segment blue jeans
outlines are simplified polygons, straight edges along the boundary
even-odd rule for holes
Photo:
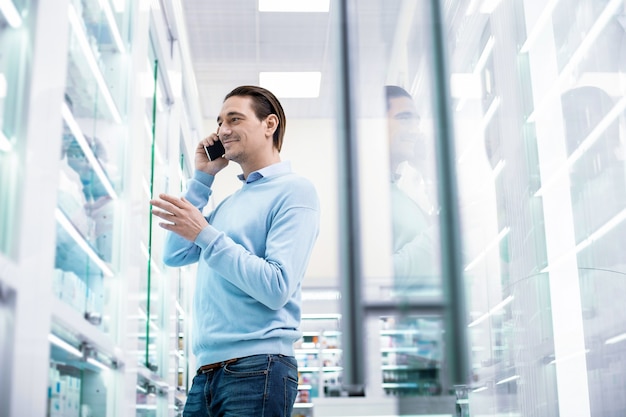
[[[297,363],[294,357],[279,355],[255,355],[240,359],[235,362],[194,377],[192,386],[189,392],[182,417],[290,417],[292,412],[298,389],[298,380]]]

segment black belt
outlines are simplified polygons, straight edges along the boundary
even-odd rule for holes
[[[198,369],[197,374],[197,375],[204,374],[215,369],[223,367],[228,364],[236,362],[239,358],[234,358],[228,360],[214,363],[202,366]]]

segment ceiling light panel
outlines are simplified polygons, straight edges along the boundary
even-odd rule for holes
[[[264,12],[328,12],[330,0],[301,0],[297,1],[291,0],[259,0],[259,11]]]
[[[259,72],[259,85],[271,91],[279,98],[315,98],[319,96],[321,76],[321,72]]]

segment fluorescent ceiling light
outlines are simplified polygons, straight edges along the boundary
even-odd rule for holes
[[[319,97],[321,74],[320,72],[259,72],[259,84],[273,93],[278,97],[283,98],[314,98]]]
[[[330,0],[259,0],[259,11],[264,12],[328,12],[329,8]]]

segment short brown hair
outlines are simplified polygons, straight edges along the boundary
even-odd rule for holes
[[[225,96],[224,101],[233,96],[246,96],[252,98],[252,108],[256,116],[259,120],[263,120],[272,114],[276,115],[278,119],[278,125],[273,136],[273,142],[278,151],[280,152],[286,127],[286,118],[282,107],[275,95],[268,90],[261,87],[249,85],[238,86]]]
[[[385,92],[387,103],[387,110],[389,110],[390,104],[391,99],[402,97],[406,97],[412,99],[413,98],[410,93],[403,88],[398,86],[392,85],[385,85]]]

